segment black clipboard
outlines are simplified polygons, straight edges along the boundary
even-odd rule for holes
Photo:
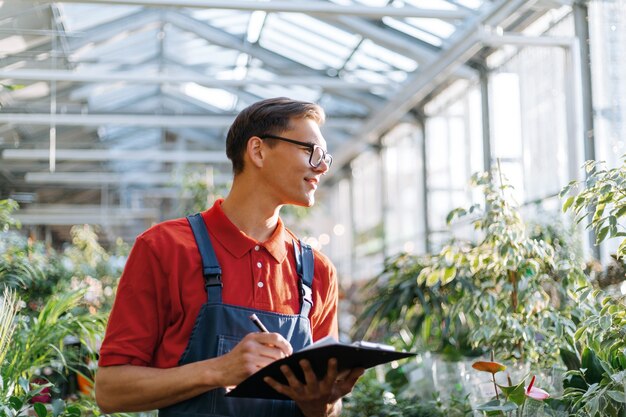
[[[415,356],[415,353],[401,352],[390,349],[384,345],[365,342],[358,342],[354,344],[345,344],[334,341],[334,343],[324,343],[319,346],[314,345],[303,349],[285,358],[276,361],[261,369],[243,381],[233,389],[226,393],[226,397],[242,397],[287,400],[287,397],[277,392],[262,380],[268,376],[283,384],[288,383],[279,367],[287,364],[298,379],[304,383],[304,375],[298,361],[305,359],[309,361],[318,379],[322,379],[326,373],[329,359],[336,358],[338,362],[338,371],[357,368],[369,368],[397,360]]]

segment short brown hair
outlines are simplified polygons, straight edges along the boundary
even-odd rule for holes
[[[264,135],[279,134],[289,129],[291,118],[306,118],[314,120],[319,126],[325,122],[325,112],[319,105],[310,102],[298,101],[283,97],[263,100],[255,103],[242,110],[235,119],[228,132],[226,142],[226,155],[232,161],[234,175],[242,173],[244,166],[244,152],[250,138],[254,136],[263,137]]]

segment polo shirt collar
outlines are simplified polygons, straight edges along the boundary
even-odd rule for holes
[[[276,228],[268,240],[262,243],[259,243],[248,236],[236,227],[224,213],[221,206],[223,199],[218,199],[214,204],[212,208],[206,211],[204,217],[206,223],[213,237],[232,255],[237,258],[241,258],[258,244],[264,247],[277,262],[282,262],[287,255],[287,248],[289,240],[289,236],[280,217]]]

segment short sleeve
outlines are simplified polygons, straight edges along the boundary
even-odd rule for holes
[[[312,331],[313,341],[316,341],[326,336],[332,336],[338,339],[338,321],[337,317],[338,305],[338,286],[336,269],[329,260],[326,262],[316,262],[315,267],[320,269],[320,273],[316,275],[313,285],[313,289],[318,295],[317,306],[314,306],[314,312],[311,318]],[[320,255],[316,252],[316,258]]]
[[[167,280],[159,262],[159,257],[150,246],[144,234],[138,238],[130,254],[120,280],[114,304],[110,315],[104,340],[101,346],[99,364],[101,366],[123,365],[128,364],[144,366],[151,365],[154,353],[160,340],[168,319],[167,314],[169,302],[167,287]]]

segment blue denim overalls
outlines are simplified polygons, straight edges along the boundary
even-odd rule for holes
[[[199,213],[187,217],[192,228],[202,259],[203,273],[209,300],[202,306],[195,323],[188,345],[179,362],[182,365],[219,356],[229,352],[247,333],[259,331],[248,317],[254,312],[270,331],[279,333],[288,340],[296,351],[310,344],[312,339],[308,315],[312,306],[313,254],[310,246],[300,242],[301,252],[294,240],[294,249],[299,279],[301,311],[299,315],[289,315],[256,310],[222,303],[222,291],[221,270],[214,251],[203,219]],[[184,416],[205,417],[229,416],[246,417],[265,417],[302,416],[294,401],[235,398],[224,397],[225,389],[218,388],[190,399],[159,410],[160,417],[180,417]]]

